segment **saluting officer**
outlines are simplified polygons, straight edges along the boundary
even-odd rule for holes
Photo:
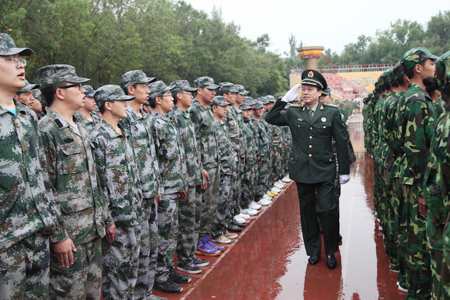
[[[347,130],[336,107],[326,105],[319,101],[322,91],[328,87],[324,76],[315,70],[305,70],[302,74],[302,84],[291,89],[282,99],[278,99],[274,106],[266,117],[266,122],[280,126],[289,126],[291,131],[293,144],[290,155],[289,168],[289,177],[296,181],[299,197],[301,222],[306,251],[309,257],[308,262],[312,265],[319,263],[321,250],[321,236],[317,216],[318,214],[323,230],[325,247],[326,261],[328,268],[333,269],[338,265],[333,253],[338,250],[339,236],[339,226],[338,209],[333,197],[336,168],[336,162],[331,143],[332,138],[335,139],[339,164],[340,183],[343,184],[349,181],[349,158],[347,142],[348,136]],[[302,91],[302,99],[304,104],[300,105],[295,102],[301,87]],[[286,103],[294,102],[288,110],[281,112]],[[315,193],[317,189],[318,203],[316,204]]]

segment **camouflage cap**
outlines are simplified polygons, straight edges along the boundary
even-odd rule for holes
[[[156,81],[156,77],[147,77],[147,75],[141,70],[133,70],[127,72],[121,76],[120,82],[120,86],[125,90],[130,86],[137,84],[144,83],[148,83]]]
[[[88,97],[94,97],[94,95],[95,91],[91,85],[84,85],[82,86],[85,91],[85,96]]]
[[[255,101],[256,103],[254,107],[255,111],[257,109],[265,108],[264,107],[263,103],[259,101]]]
[[[408,70],[412,68],[416,65],[427,60],[428,59],[436,60],[438,57],[432,54],[427,48],[423,47],[418,47],[410,50],[405,53],[402,57],[400,61],[402,65],[404,70]]]
[[[245,110],[253,110],[253,108],[252,108],[247,104],[241,104],[240,106],[240,110],[244,111]]]
[[[34,89],[33,91],[32,89],[33,97],[36,99],[38,99],[42,106],[42,108],[45,108],[43,107],[48,106],[46,101],[42,93],[39,89]]]
[[[43,87],[54,84],[63,82],[78,83],[84,83],[89,81],[90,79],[78,77],[75,72],[75,67],[69,65],[61,64],[51,65],[45,66],[37,70],[38,76],[40,86]]]
[[[244,95],[244,96],[248,94],[249,92],[250,91],[246,91],[243,85],[237,84],[235,85],[234,86],[234,87],[238,92],[240,95]]]
[[[131,96],[125,95],[125,94],[122,88],[118,85],[104,85],[96,90],[94,94],[94,97],[95,101],[99,107],[103,106],[106,102],[112,102],[116,100],[129,101],[135,99],[135,96]]]
[[[256,103],[252,97],[245,97],[244,100],[243,104],[245,104],[251,106],[255,105]]]
[[[400,63],[399,62],[393,67],[392,71],[393,75],[393,79],[397,79],[401,78],[404,74],[403,69]]]
[[[0,56],[6,56],[18,54],[22,56],[28,56],[32,54],[33,52],[31,49],[27,48],[17,48],[12,38],[8,34],[4,33],[0,33]]]
[[[200,77],[195,80],[194,81],[197,87],[199,88],[216,89],[220,87],[214,83],[214,79],[210,77],[206,76],[202,76],[204,77]]]
[[[449,72],[450,70],[450,51],[449,51],[445,53],[442,56],[436,60],[436,77],[438,82],[438,86],[441,91],[449,84],[450,76]]]
[[[257,100],[258,101],[259,101],[264,105],[268,104],[270,103],[268,98],[264,96],[260,96],[262,97],[258,97]]]
[[[170,82],[170,86],[173,86],[173,88],[171,91],[172,95],[174,96],[179,92],[184,91],[193,92],[197,91],[197,88],[192,87],[191,88],[188,80],[178,80],[171,83]]]
[[[229,92],[233,93],[237,93],[239,92],[235,87],[233,83],[227,82],[223,82],[219,84],[221,85],[220,86],[219,91],[229,93]]]
[[[226,106],[231,105],[230,103],[226,102],[225,98],[222,96],[215,96],[213,99],[212,103],[210,104],[211,108],[213,106]]]
[[[327,96],[331,94],[331,90],[329,87],[323,90],[322,91],[322,95],[326,95]]]
[[[26,79],[25,81],[25,86],[16,92],[17,94],[21,93],[26,92],[33,89],[39,88],[39,85],[35,84],[30,84]]]
[[[164,93],[173,89],[175,87],[173,86],[166,86],[166,84],[162,81],[157,81],[149,84],[150,94],[150,98],[154,98],[153,99]]]
[[[276,101],[277,100],[273,97],[275,96],[269,95],[265,96],[268,98],[269,102],[275,103]]]

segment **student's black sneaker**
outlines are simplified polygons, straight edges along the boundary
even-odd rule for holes
[[[170,271],[169,278],[170,278],[177,284],[185,284],[190,282],[191,280],[192,279],[188,276],[183,275],[178,273],[176,273],[174,269],[171,269]]]
[[[154,287],[154,289],[165,293],[181,293],[183,289],[183,288],[173,281],[169,276],[165,282],[161,283],[155,282]]]
[[[194,262],[194,264],[198,267],[205,267],[209,265],[209,262],[206,260],[204,260],[197,258],[196,259]]]
[[[201,269],[198,267],[193,263],[194,264],[186,265],[187,266],[179,265],[178,264],[177,269],[184,272],[191,274],[197,274],[201,273]]]

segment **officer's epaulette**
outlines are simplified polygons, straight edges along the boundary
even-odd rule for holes
[[[300,104],[298,103],[294,103],[289,106],[291,107],[300,107]]]
[[[334,107],[338,107],[334,104],[331,103],[327,104],[323,104],[325,105]]]

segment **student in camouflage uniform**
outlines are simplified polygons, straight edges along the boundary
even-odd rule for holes
[[[275,100],[273,96],[270,95],[266,96],[268,103],[263,105],[265,105],[265,111],[263,116],[262,117],[267,125],[267,130],[269,138],[269,161],[268,159],[269,165],[268,187],[269,187],[273,186],[274,182],[273,177],[274,179],[274,175],[272,171],[273,152],[273,129],[275,126],[269,123],[267,123],[265,119],[270,110],[273,106],[275,102]]]
[[[160,201],[163,190],[161,183],[158,161],[156,154],[155,146],[150,127],[150,118],[148,114],[140,108],[142,104],[147,103],[150,91],[147,84],[157,79],[153,77],[147,77],[143,71],[139,70],[133,70],[127,72],[121,76],[120,85],[126,94],[137,98],[128,102],[126,118],[121,119],[120,123],[131,135],[137,163],[140,173],[140,179],[142,184],[143,200],[142,220],[148,220],[148,229],[145,228],[146,224],[142,225],[142,232],[147,233],[146,239],[141,239],[141,247],[139,272],[139,276],[135,288],[136,294],[145,295],[151,299],[158,299],[152,293],[155,277],[157,264],[158,248],[157,206]]]
[[[177,244],[178,230],[178,201],[186,201],[187,197],[187,184],[182,174],[186,174],[186,166],[184,154],[184,150],[179,133],[171,123],[167,115],[173,108],[173,98],[170,91],[173,87],[168,87],[161,81],[156,81],[149,85],[150,92],[149,101],[152,111],[150,126],[155,144],[156,152],[159,164],[159,170],[161,173],[161,180],[164,190],[158,210],[158,231],[159,235],[157,271],[156,276],[155,289],[169,293],[179,293],[184,289],[177,284],[190,282],[190,277],[178,274],[174,270],[173,262]]]
[[[34,101],[36,105],[33,105],[32,109],[35,113],[39,121],[45,114],[46,112],[46,106],[45,101],[41,92],[39,89],[33,89],[33,96],[35,100]]]
[[[219,154],[220,160],[220,183],[218,207],[213,227],[211,231],[211,240],[214,242],[226,244],[231,243],[231,239],[237,238],[237,234],[229,233],[227,229],[229,220],[227,217],[230,213],[231,207],[233,203],[233,175],[236,169],[237,153],[233,150],[230,137],[226,125],[223,121],[226,117],[229,104],[223,96],[215,96],[211,105],[212,110],[219,129],[218,132]]]
[[[39,85],[29,83],[25,78],[25,86],[23,87],[14,94],[14,98],[19,102],[31,109],[33,109],[34,104],[36,104],[33,95],[33,90],[39,88]]]
[[[279,173],[282,167],[281,160],[282,140],[281,142],[282,134],[282,129],[278,126],[272,125],[272,151],[271,174],[271,178],[269,186],[271,186],[278,180],[282,178],[282,173]],[[269,94],[269,100],[271,103],[275,103],[275,98]]]
[[[50,210],[50,205],[53,200],[51,193],[48,193],[48,183],[46,175],[42,170],[41,163],[42,156],[40,152],[43,148],[39,142],[35,119],[31,110],[20,104],[14,97],[14,93],[25,85],[25,69],[26,61],[21,57],[31,55],[33,50],[26,48],[17,48],[9,35],[0,32],[0,75],[1,87],[0,106],[0,158],[0,194],[2,202],[2,208],[0,212],[0,264],[1,268],[0,283],[0,296],[5,299],[49,299],[49,265],[50,261],[49,236],[49,230],[55,226],[55,221]]]
[[[268,188],[268,183],[270,174],[269,170],[270,164],[270,142],[268,130],[269,125],[264,120],[262,117],[265,112],[265,107],[262,102],[258,101],[254,109],[254,117],[257,121],[257,126],[258,130],[257,133],[259,140],[259,151],[258,155],[259,159],[258,166],[259,164],[259,169],[257,181],[256,199],[261,199],[264,195]],[[268,205],[269,203],[260,200],[257,204],[264,205]],[[268,103],[268,100],[265,98],[260,100],[262,100]]]
[[[401,184],[403,184],[406,218],[406,228],[407,232],[406,247],[406,286],[408,290],[408,296],[412,299],[428,298],[431,290],[431,280],[430,259],[426,243],[426,225],[424,217],[419,214],[425,207],[423,188],[425,171],[430,158],[428,151],[436,120],[435,110],[430,98],[423,88],[423,78],[434,75],[435,69],[434,61],[437,57],[432,54],[424,47],[410,49],[402,58],[401,64],[410,81],[408,88],[404,97],[404,106],[401,107],[400,120],[404,153],[399,164]]]
[[[201,190],[206,189],[206,185],[202,166],[193,124],[187,111],[191,105],[193,97],[191,93],[198,89],[190,87],[188,80],[178,80],[169,85],[174,87],[171,91],[175,105],[172,110],[167,114],[172,124],[178,130],[184,150],[187,173],[184,174],[188,187],[187,196],[186,201],[179,201],[179,233],[177,245],[177,269],[192,274],[197,274],[202,272],[199,266],[208,266],[208,261],[198,259],[195,255],[195,251],[198,243],[198,231],[200,224],[202,195]]]
[[[94,94],[95,92],[91,85],[84,85],[82,89],[85,89],[85,105],[79,109],[75,112],[75,116],[84,124],[91,133],[95,127],[99,122],[100,118],[95,111],[96,107],[96,103],[94,99]]]
[[[135,295],[135,287],[138,275],[141,238],[144,234],[141,230],[142,216],[142,192],[139,177],[139,171],[135,162],[135,156],[129,133],[119,123],[119,119],[127,117],[127,101],[133,100],[135,96],[126,96],[119,85],[106,85],[99,88],[95,93],[94,98],[103,116],[102,120],[90,135],[94,157],[102,191],[109,209],[109,217],[106,221],[106,226],[116,228],[114,232],[108,233],[102,242],[102,290],[104,299],[133,299]],[[143,221],[148,224],[148,220]]]
[[[190,109],[190,115],[194,126],[196,137],[201,155],[201,159],[203,167],[206,171],[205,176],[208,181],[206,190],[202,191],[202,201],[201,222],[199,230],[199,241],[196,254],[207,255],[211,252],[211,248],[216,250],[215,252],[225,249],[211,242],[209,235],[213,225],[218,206],[220,179],[219,165],[218,126],[211,110],[210,105],[216,93],[216,90],[219,86],[215,84],[213,79],[209,77],[201,77],[194,80],[198,91]]]
[[[241,152],[244,152],[243,147],[240,124],[238,118],[240,118],[242,114],[238,107],[240,105],[237,101],[238,96],[243,97],[248,93],[242,85],[234,85],[233,83],[225,82],[220,84],[219,95],[223,96],[230,105],[225,118],[224,121],[227,127],[230,138],[233,151],[236,153],[237,158],[236,167],[233,171],[233,176],[232,180],[233,184],[232,191],[232,203],[227,218],[228,230],[235,232],[241,232],[240,226],[246,226],[242,224],[246,221],[240,217],[240,209],[239,196],[241,183],[240,176]]]
[[[81,85],[90,79],[77,77],[74,67],[67,65],[50,65],[38,69],[39,83],[43,94],[49,106],[46,116],[41,119],[38,124],[40,140],[44,148],[44,153],[46,164],[43,168],[48,174],[56,203],[56,207],[60,213],[60,219],[55,232],[51,238],[52,247],[50,254],[50,298],[55,299],[67,298],[74,299],[99,299],[101,292],[101,238],[115,230],[113,226],[106,228],[105,221],[108,217],[105,201],[100,191],[94,158],[90,146],[89,133],[86,127],[74,115],[75,111],[83,106],[84,90]]]

